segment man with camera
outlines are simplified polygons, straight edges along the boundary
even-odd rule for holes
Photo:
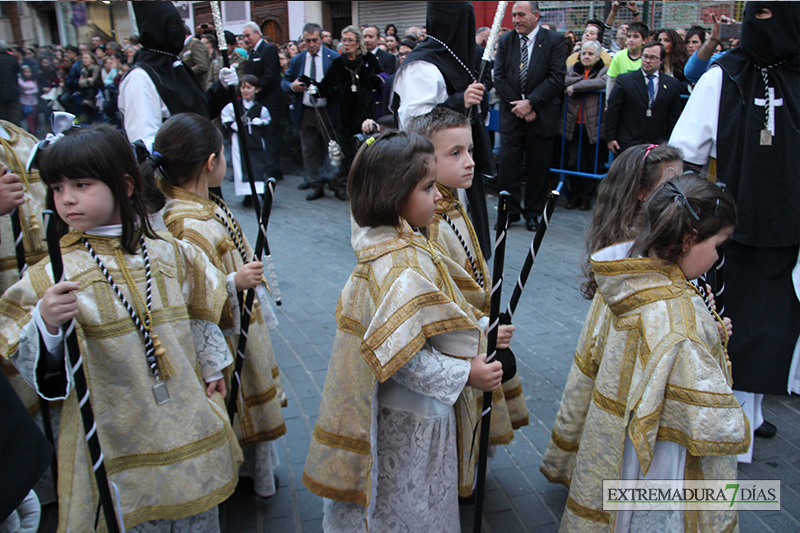
[[[335,92],[326,98],[318,98],[308,92],[309,85],[322,80],[331,63],[339,54],[321,45],[321,27],[314,23],[307,23],[303,29],[303,39],[306,50],[292,57],[287,75],[281,80],[281,86],[284,91],[292,96],[291,117],[300,134],[304,173],[304,181],[297,188],[311,190],[305,199],[312,201],[324,196],[323,187],[326,179],[332,178],[332,172],[327,161],[327,146],[336,125],[333,121],[338,117],[337,100]],[[344,190],[336,192],[346,198]]]

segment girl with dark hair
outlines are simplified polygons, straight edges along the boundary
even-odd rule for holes
[[[683,174],[683,160],[680,150],[666,145],[639,145],[631,147],[614,160],[606,177],[599,183],[597,200],[593,213],[592,223],[586,235],[587,257],[603,248],[622,242],[633,239],[638,231],[637,227],[642,206],[655,188],[668,179]],[[587,281],[581,286],[581,291],[585,298],[593,300],[597,287],[588,257],[583,269]]]
[[[107,125],[90,128],[74,128],[39,151],[38,160],[42,181],[48,186],[48,205],[56,214],[66,280],[54,284],[46,259],[30,267],[21,280],[6,291],[0,311],[0,354],[11,359],[27,382],[46,400],[64,400],[58,445],[60,531],[94,531],[97,503],[91,466],[69,363],[65,355],[63,326],[74,318],[96,426],[117,511],[127,531],[180,530],[219,532],[217,506],[234,492],[242,453],[227,419],[224,405],[225,385],[222,372],[232,360],[218,323],[226,301],[225,276],[192,246],[151,229],[143,179],[125,136]]]
[[[665,48],[666,54],[663,60],[661,69],[665,73],[676,78],[681,83],[681,87],[684,88],[683,92],[688,93],[685,89],[689,83],[683,72],[684,67],[690,55],[683,37],[672,29],[659,29],[657,39]]]
[[[393,35],[397,37],[398,35],[397,27],[393,24],[389,23],[385,28],[384,33],[388,38],[389,35]]]
[[[690,174],[668,180],[652,193],[643,209],[642,227],[635,241],[617,244],[594,253],[591,260],[600,293],[611,311],[601,327],[604,333],[589,350],[577,352],[561,401],[551,439],[539,469],[552,481],[567,484],[570,498],[576,505],[565,508],[560,529],[573,532],[594,527],[599,520],[612,525],[615,531],[688,530],[691,524],[705,524],[704,531],[722,531],[736,528],[736,511],[694,510],[604,511],[597,489],[605,479],[630,480],[673,480],[671,487],[682,488],[685,482],[712,479],[737,479],[736,455],[747,450],[751,439],[749,423],[731,389],[731,371],[726,352],[729,330],[719,331],[714,322],[722,321],[692,280],[709,270],[718,258],[717,248],[730,238],[736,224],[736,208],[729,192],[706,179]]]
[[[686,44],[687,53],[690,57],[705,41],[706,35],[705,29],[700,26],[692,26],[687,32],[684,40]]]
[[[273,442],[287,431],[280,408],[287,404],[268,330],[278,324],[268,300],[267,290],[263,278],[263,263],[253,260],[253,252],[238,222],[221,198],[209,192],[209,188],[219,186],[225,176],[226,164],[222,149],[222,136],[214,125],[207,119],[195,114],[180,114],[166,120],[155,137],[154,149],[159,155],[146,160],[142,167],[146,174],[158,173],[160,186],[168,198],[163,211],[164,221],[174,237],[193,244],[207,255],[212,264],[227,275],[228,294],[230,303],[223,312],[220,325],[226,335],[231,355],[235,356],[239,340],[238,318],[240,314],[238,295],[246,290],[255,289],[257,297],[253,309],[241,378],[241,396],[227,401],[239,401],[233,427],[247,458],[239,475],[253,478],[256,495],[264,497],[272,496],[276,490],[273,471],[275,452]]]
[[[461,458],[457,456],[456,421],[460,416],[473,421],[478,417],[475,389],[491,391],[501,386],[502,366],[499,362],[485,363],[485,338],[471,307],[457,287],[450,270],[456,264],[435,252],[422,229],[432,221],[440,195],[436,186],[436,162],[432,143],[417,134],[387,133],[364,143],[356,156],[349,177],[353,222],[352,240],[358,264],[343,290],[336,311],[338,327],[317,421],[303,477],[304,485],[324,499],[323,531],[415,531],[460,532],[457,483]]]

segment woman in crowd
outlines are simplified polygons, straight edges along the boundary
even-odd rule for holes
[[[95,99],[97,89],[102,83],[100,76],[101,71],[101,67],[96,57],[91,52],[84,52],[81,57],[81,66],[80,77],[78,83],[80,89],[79,94],[80,101],[75,103],[80,105],[83,112],[87,114],[90,122],[93,121],[96,108]]]
[[[338,90],[340,115],[338,138],[345,156],[341,173],[343,178],[339,184],[336,179],[331,185],[340,199],[345,199],[344,182],[357,148],[352,136],[360,133],[362,124],[368,118],[375,120],[377,112],[373,91],[382,91],[382,80],[378,75],[383,71],[375,55],[367,51],[363,43],[363,34],[356,26],[346,26],[342,31],[341,41],[344,46],[342,55],[333,60],[318,88],[320,97],[324,97]]]
[[[688,30],[685,39],[687,54],[690,56],[705,42],[706,32],[702,27],[694,25]]]
[[[687,92],[688,82],[683,72],[684,67],[689,55],[686,44],[683,39],[674,29],[658,29],[658,41],[664,46],[666,53],[662,65],[662,71],[668,75],[675,77],[681,84],[682,88],[682,92]]]
[[[595,92],[605,88],[608,67],[601,61],[602,48],[599,41],[584,41],[580,50],[580,61],[568,69],[565,80],[567,99],[567,117],[562,129],[568,143],[569,167],[583,172],[594,173],[595,154],[599,138],[602,133],[602,125],[599,130],[601,97]],[[591,207],[590,200],[596,188],[596,179],[578,176],[571,176],[570,181],[571,200],[565,205],[567,209],[579,208],[587,212]]]

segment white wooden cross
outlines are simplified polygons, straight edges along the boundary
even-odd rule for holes
[[[778,107],[783,106],[783,98],[775,99],[775,90],[772,86],[768,88],[770,102],[768,116],[767,128],[771,135],[775,136],[775,108]],[[755,105],[765,107],[767,103],[766,99],[755,98]]]

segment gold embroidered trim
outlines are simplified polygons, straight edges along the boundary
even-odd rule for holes
[[[572,442],[562,437],[553,429],[551,433],[551,440],[555,446],[564,451],[570,453],[576,453],[579,449],[579,442]]]
[[[371,449],[369,440],[365,441],[334,434],[327,432],[316,425],[312,436],[321,444],[330,447],[337,448],[359,454],[371,456]]]
[[[132,454],[119,457],[106,459],[106,471],[109,476],[123,471],[135,468],[156,467],[175,464],[200,455],[228,443],[227,432],[223,429],[216,433],[204,438],[174,449],[162,452]]]
[[[585,507],[577,503],[572,497],[568,497],[566,507],[577,516],[584,519],[605,524],[610,524],[610,513]]]
[[[505,399],[507,402],[519,397],[523,394],[523,390],[521,384],[507,390],[503,388],[503,392]]]
[[[742,442],[705,441],[694,440],[681,431],[673,428],[663,426],[658,429],[657,436],[657,440],[664,440],[677,443],[685,447],[690,454],[698,456],[733,455],[743,454],[749,449],[750,439],[750,423],[745,416],[745,429]]]
[[[592,397],[595,404],[600,408],[616,416],[621,417],[625,417],[625,405],[621,403],[606,397],[596,390],[595,388],[592,393]]]
[[[129,334],[129,333],[138,331],[133,321],[129,317],[125,317],[118,320],[97,325],[85,324],[80,325],[84,332],[87,338],[100,339],[112,338]],[[153,315],[153,323],[155,327],[161,325],[171,322],[179,321],[189,319],[184,307],[175,307],[171,308],[154,310]]]
[[[326,498],[344,502],[358,504],[367,507],[368,503],[366,494],[362,491],[356,490],[346,490],[334,488],[320,483],[312,478],[304,471],[302,477],[303,484],[313,493],[319,496]]]
[[[281,423],[281,425],[270,430],[261,431],[257,433],[241,439],[239,441],[240,446],[243,448],[263,442],[268,441],[273,441],[286,434],[287,430],[285,423]]]
[[[175,520],[195,515],[204,512],[228,499],[233,493],[239,478],[234,475],[233,479],[222,487],[200,498],[183,504],[168,506],[152,506],[140,508],[124,515],[123,521],[126,525],[137,524],[147,521],[157,519],[162,519]]]
[[[732,393],[719,393],[700,391],[685,388],[675,385],[667,384],[665,391],[665,399],[673,400],[692,405],[701,407],[718,408],[726,408],[739,409],[740,405]]]
[[[244,399],[245,406],[249,408],[267,403],[273,399],[277,396],[277,392],[275,384],[264,391],[254,395],[249,396]]]

